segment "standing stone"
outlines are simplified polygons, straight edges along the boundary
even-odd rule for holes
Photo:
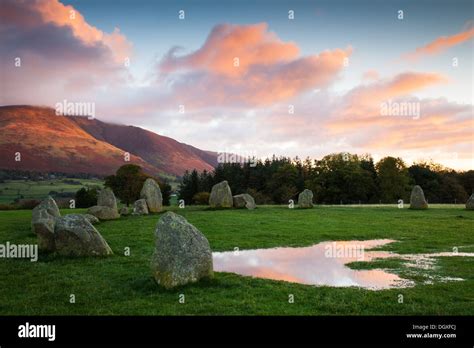
[[[68,256],[105,256],[113,253],[106,241],[89,221],[82,214],[71,214],[56,219],[55,230],[54,234],[55,238],[55,246],[57,254]]]
[[[307,189],[306,189],[300,193],[298,197],[298,204],[299,208],[312,208],[313,206],[313,193],[311,190]]]
[[[136,201],[135,201],[133,209],[133,215],[148,215],[149,213],[147,206],[146,200],[144,199],[140,199]]]
[[[99,224],[100,222],[100,220],[96,217],[90,214],[85,213],[87,214],[82,214],[91,224],[96,225],[94,224]]]
[[[428,208],[428,204],[425,199],[424,193],[422,189],[419,185],[416,185],[412,190],[410,198],[410,209],[426,209]]]
[[[82,217],[86,218],[92,225],[100,223],[99,219],[95,216],[90,214],[76,214],[72,213],[74,214],[68,214],[64,216],[67,217],[71,219],[82,219]]]
[[[129,215],[129,208],[125,206],[123,206],[120,210],[120,212],[119,210],[120,215],[125,216]]]
[[[256,205],[254,200],[252,196],[248,194],[241,194],[233,196],[233,206],[236,208],[244,208],[244,207],[251,210],[251,209],[255,209]]]
[[[472,194],[471,195],[466,203],[466,209],[469,210],[474,210],[474,193]]]
[[[113,192],[110,188],[105,188],[100,191],[100,192],[98,196],[97,203],[98,206],[105,206],[113,209],[117,211],[117,204],[115,196]]]
[[[56,203],[52,197],[48,195],[48,197],[32,210],[32,219],[31,224],[32,232],[36,234],[38,238],[38,245],[39,249],[46,251],[54,251],[55,248],[54,243],[54,232],[55,222],[56,218],[60,217],[60,212]]]
[[[209,278],[213,276],[213,266],[212,253],[207,239],[198,229],[191,224],[183,217],[172,212],[167,212],[159,219],[155,232],[155,250],[151,264],[153,275],[157,283],[168,289],[178,286],[197,281],[202,278]]]
[[[35,212],[39,210],[46,210],[48,214],[52,215],[54,217],[61,217],[60,212],[58,207],[54,199],[50,196],[49,196],[45,199],[32,210],[33,214],[33,216]]]
[[[56,218],[48,213],[46,209],[41,209],[35,212],[35,216],[32,222],[32,227],[34,232],[38,238],[38,248],[43,251],[51,252],[55,250],[54,236],[55,220]]]
[[[100,220],[112,220],[120,218],[120,216],[117,211],[117,209],[115,209],[105,206],[92,206],[94,207],[90,207],[87,211],[87,214],[90,214],[96,217]]]
[[[211,192],[209,200],[209,205],[213,208],[231,208],[233,205],[233,198],[232,193],[227,181],[223,181],[213,186]]]
[[[159,186],[154,179],[148,177],[144,183],[140,194],[140,198],[145,199],[150,212],[161,212],[163,204],[162,203],[163,199],[162,198],[162,194]]]

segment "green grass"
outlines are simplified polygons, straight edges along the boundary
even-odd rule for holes
[[[418,282],[414,288],[373,291],[355,288],[320,287],[244,277],[228,273],[217,273],[214,279],[171,290],[165,290],[157,286],[152,279],[149,265],[154,245],[153,231],[160,214],[141,217],[130,216],[116,221],[102,222],[97,227],[115,252],[114,257],[70,259],[49,255],[42,255],[37,263],[28,260],[0,259],[0,315],[49,315],[54,314],[75,315],[79,314],[106,315],[334,315],[474,315],[474,259],[465,257],[439,258],[438,268],[432,271],[435,275],[465,278],[462,282],[437,282],[432,285],[423,285],[418,275],[406,269],[396,260],[385,260],[351,265],[356,268],[382,267],[391,269]],[[301,210],[275,206],[260,207],[254,211],[240,210],[211,210],[204,207],[170,208],[184,216],[206,235],[214,251],[285,246],[307,246],[323,241],[389,238],[399,241],[381,248],[400,253],[451,251],[454,246],[465,252],[474,252],[474,213],[453,205],[447,206],[436,206],[426,211],[414,211],[387,206],[339,207],[320,207],[310,210]],[[36,239],[30,230],[31,211],[0,211],[0,243],[35,243]],[[131,247],[131,256],[123,256],[124,247]],[[76,304],[69,304],[70,293],[76,296]],[[178,302],[179,294],[185,294],[185,305]],[[295,296],[295,304],[288,303],[289,293]],[[400,294],[405,298],[403,303],[397,302]],[[63,209],[62,214],[73,211]]]
[[[5,203],[3,204],[11,203],[21,195],[25,199],[43,199],[51,191],[55,191],[60,193],[67,192],[76,193],[81,187],[94,186],[103,186],[103,180],[93,179],[79,179],[71,178],[73,179],[61,178],[62,179],[41,180],[37,181],[27,180],[6,180],[2,183],[0,183],[0,203]],[[76,185],[62,182],[64,180],[73,180],[81,183],[80,185]]]

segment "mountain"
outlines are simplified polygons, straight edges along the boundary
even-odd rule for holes
[[[197,169],[198,171],[207,170],[212,170],[217,164],[217,153],[201,150],[194,147],[177,141],[171,138],[159,135],[150,131],[134,126],[126,126],[107,123],[94,119],[89,119],[85,117],[70,117],[71,120],[96,139],[106,142],[137,156],[141,157],[145,161],[168,174],[181,175],[187,170]]]
[[[185,170],[212,170],[217,163],[217,153],[204,151],[143,129],[138,127],[112,124],[85,117],[73,117],[57,116],[54,109],[34,106],[0,106],[0,169],[10,169],[46,172],[85,173],[100,175],[113,174],[122,164],[133,163],[142,166],[146,172],[155,175],[169,175],[178,176],[183,174]],[[130,161],[126,162],[123,157],[126,152],[130,153]],[[21,161],[14,160],[17,153],[21,155]]]

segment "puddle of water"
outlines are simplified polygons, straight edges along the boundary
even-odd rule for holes
[[[371,249],[394,242],[394,240],[382,239],[378,240],[325,242],[308,247],[293,248],[289,247],[223,252],[217,252],[213,253],[214,270],[218,272],[229,272],[247,276],[291,282],[310,285],[322,285],[340,287],[360,287],[373,290],[414,286],[414,282],[402,278],[397,275],[381,269],[363,270],[355,270],[345,266],[349,263],[357,261],[371,261],[375,259],[382,259],[395,257],[405,259],[415,265],[422,265],[426,269],[433,267],[434,261],[432,257],[441,256],[474,256],[474,253],[447,253],[408,255],[401,255],[386,251],[371,251]]]

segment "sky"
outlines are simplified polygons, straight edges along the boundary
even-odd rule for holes
[[[97,1],[2,0],[0,15],[0,49],[2,86],[0,105],[25,104],[54,106],[62,101],[94,103],[97,118],[104,121],[139,126],[206,150],[236,153],[264,158],[273,154],[317,158],[335,152],[371,153],[376,161],[385,156],[400,156],[409,164],[415,161],[431,160],[456,169],[474,169],[473,110],[473,58],[474,19],[473,2],[460,0],[398,1],[391,0],[271,1],[256,0],[202,1],[101,0]]]

